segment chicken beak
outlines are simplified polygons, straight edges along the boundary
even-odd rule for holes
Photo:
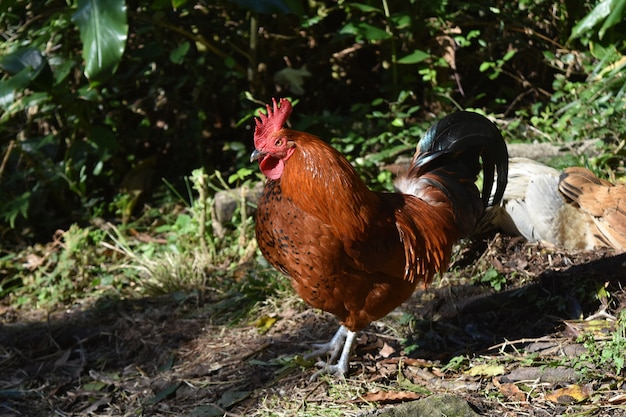
[[[259,159],[264,155],[265,155],[265,152],[261,151],[255,148],[250,157],[250,163]]]

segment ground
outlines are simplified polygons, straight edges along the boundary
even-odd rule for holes
[[[155,298],[123,299],[103,298],[49,313],[37,311],[26,312],[3,306],[0,312],[0,416],[148,415],[226,416],[357,416],[395,404],[446,392],[465,399],[483,416],[546,416],[576,413],[604,416],[626,415],[623,375],[590,359],[595,340],[608,339],[625,295],[621,287],[626,273],[626,254],[616,255],[608,251],[569,253],[500,235],[460,247],[451,270],[430,288],[419,292],[386,318],[372,324],[360,334],[348,377],[344,381],[325,376],[310,382],[314,368],[300,356],[310,348],[308,344],[330,338],[338,325],[333,317],[306,307],[295,295],[274,296],[254,308],[255,321],[239,314],[246,297],[221,294],[215,291],[171,294]],[[620,353],[606,350],[604,356],[614,355],[619,361]]]

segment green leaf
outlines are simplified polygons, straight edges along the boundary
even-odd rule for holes
[[[0,59],[0,68],[12,75],[20,74],[20,77],[28,78],[28,82],[24,87],[28,85],[35,90],[49,90],[52,85],[52,73],[47,60],[43,54],[38,50],[34,48],[21,48],[11,53],[7,54]]]
[[[83,47],[83,58],[85,62],[85,75],[92,84],[100,84],[107,80],[115,73],[125,48],[128,32],[128,27],[126,11],[126,6],[124,0],[78,0],[78,9],[72,17],[72,21],[78,26]]]
[[[491,377],[504,374],[505,370],[504,366],[499,364],[480,364],[471,368],[464,373],[474,376],[482,376]]]
[[[510,50],[503,56],[502,60],[505,61],[505,62],[510,60],[517,52],[516,50]]]
[[[625,17],[624,10],[626,6],[626,0],[615,0],[611,2],[611,11],[604,22],[598,33],[600,39],[603,38],[607,30],[623,21],[624,17]]]
[[[348,5],[357,9],[363,12],[367,12],[382,13],[381,9],[365,4],[359,3],[349,3]]]
[[[152,405],[156,404],[170,396],[173,395],[181,384],[181,381],[174,381],[169,383],[162,389],[158,392],[151,398],[146,401],[147,404]]]
[[[393,22],[396,29],[405,29],[410,28],[412,22],[411,17],[407,14],[402,14],[400,15],[391,16],[389,21]]]
[[[31,77],[32,71],[27,68],[17,74],[5,80],[0,80],[0,108],[7,110],[11,104],[13,104],[15,100],[15,92],[24,90],[31,80],[32,76]]]
[[[375,41],[387,39],[391,37],[389,33],[382,29],[371,25],[366,23],[349,23],[344,26],[340,31],[341,34],[349,34],[354,35],[359,40],[364,39],[368,41]]]
[[[169,58],[172,63],[176,64],[180,64],[184,61],[183,60],[190,48],[190,43],[186,41],[185,41],[172,51],[170,53]]]
[[[57,62],[54,66],[55,66],[54,75],[54,85],[57,85],[65,81],[70,74],[76,64],[75,60],[67,59],[65,60],[61,60],[61,62]]]
[[[13,196],[5,201],[4,203],[0,203],[0,212],[4,220],[9,222],[11,228],[15,228],[15,222],[18,216],[22,216],[23,218],[27,218],[28,214],[28,210],[30,203],[31,196],[31,192],[28,191],[19,196]]]
[[[430,58],[430,54],[427,53],[421,50],[415,50],[410,54],[403,57],[397,60],[397,63],[402,64],[413,64],[421,62],[429,58]]]
[[[570,36],[569,41],[573,40],[582,36],[596,27],[603,21],[605,21],[598,33],[599,38],[602,39],[607,29],[622,21],[624,14],[624,9],[626,5],[626,0],[601,0],[594,8],[594,9],[575,25]]]
[[[189,0],[172,0],[171,4],[172,4],[173,9],[175,9],[175,10],[185,5],[188,1]]]
[[[35,48],[22,48],[5,55],[0,60],[0,68],[12,75],[16,74],[27,68],[31,69],[33,79],[43,67],[45,63],[45,60],[42,54]]]

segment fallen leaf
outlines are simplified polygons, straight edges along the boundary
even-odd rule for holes
[[[147,400],[146,404],[152,405],[156,404],[165,399],[176,392],[181,383],[180,381],[175,381],[167,384],[163,389],[158,392],[152,397]]]
[[[424,395],[420,393],[400,391],[402,392],[392,391],[379,391],[377,392],[370,392],[359,398],[363,401],[369,402],[388,403],[392,403],[418,399]]]
[[[276,323],[277,319],[278,318],[267,316],[263,316],[256,320],[254,324],[257,328],[257,329],[260,334],[264,334],[271,329],[270,328]]]
[[[54,366],[56,368],[57,368],[68,365],[67,364],[72,351],[71,349],[66,349],[63,353],[60,358],[55,361]]]
[[[500,365],[480,364],[482,365],[477,365],[473,367],[464,373],[473,376],[485,376],[490,377],[498,375],[504,374],[505,371],[504,366]]]
[[[229,408],[235,404],[241,401],[249,396],[251,392],[250,391],[246,391],[232,390],[232,389],[223,393],[221,398],[218,400],[217,405],[225,409]]]
[[[383,346],[380,350],[379,353],[383,358],[387,358],[390,356],[394,353],[395,353],[395,349],[386,343],[385,342]]]
[[[554,368],[540,367],[517,368],[512,370],[501,378],[502,382],[515,382],[531,380],[538,380],[543,383],[561,384],[568,383],[574,383],[578,377],[575,369],[571,367],[558,366]]]
[[[575,385],[571,385],[566,387],[555,390],[550,393],[546,395],[546,399],[554,403],[563,404],[579,403],[585,400],[589,397],[589,388],[585,386]]]
[[[397,381],[398,386],[404,390],[416,393],[423,395],[429,395],[430,391],[422,385],[416,384],[409,380],[401,371],[398,372]]]
[[[499,389],[502,395],[509,401],[524,402],[526,401],[526,395],[517,385],[509,383],[499,384]]]
[[[105,383],[100,381],[91,381],[93,382],[88,382],[84,384],[83,383],[82,390],[83,390],[87,392],[95,392],[100,391],[109,385]]]
[[[592,334],[595,340],[605,340],[610,339],[610,335],[615,331],[615,323],[604,319],[598,319],[594,320],[571,320],[563,321],[566,327],[564,333],[569,336],[574,338],[584,334]]]
[[[207,405],[201,405],[192,410],[187,416],[190,417],[221,417],[225,414],[223,409],[215,405],[209,404]]]

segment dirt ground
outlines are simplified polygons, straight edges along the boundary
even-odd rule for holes
[[[626,416],[623,377],[592,368],[583,378],[574,364],[583,364],[585,346],[577,339],[590,322],[578,319],[592,317],[606,335],[626,297],[622,287],[626,279],[626,254],[615,255],[610,252],[568,253],[512,238],[498,236],[463,248],[453,267],[430,289],[416,292],[413,297],[385,319],[371,324],[359,337],[347,380],[338,382],[329,377],[308,381],[315,369],[300,356],[310,348],[309,343],[327,340],[338,326],[333,317],[307,307],[294,296],[277,298],[255,308],[257,320],[232,320],[246,300],[214,292],[203,294],[173,294],[161,297],[126,300],[104,298],[51,313],[17,311],[0,305],[0,416],[148,415],[152,416],[355,415],[443,391],[465,398],[479,413],[489,416],[546,416],[579,413],[604,416]],[[472,279],[491,266],[506,278],[500,291]],[[585,394],[579,397],[565,390],[575,386]],[[602,287],[611,297],[603,299]]]

